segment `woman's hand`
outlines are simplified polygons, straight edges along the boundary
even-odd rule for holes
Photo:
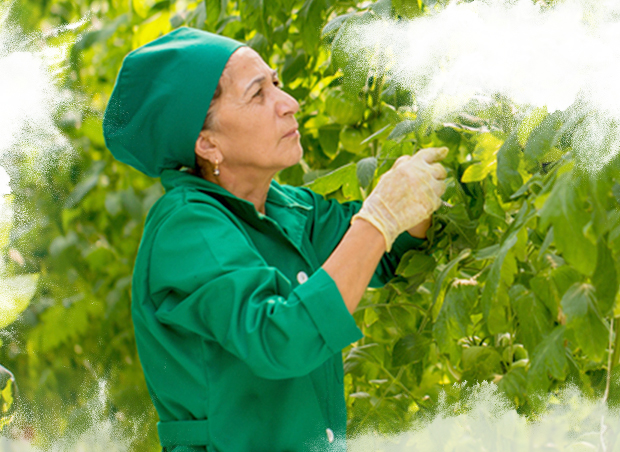
[[[428,217],[428,218],[424,220],[420,223],[406,231],[413,237],[421,239],[426,239],[426,232],[430,227],[432,223],[432,217]]]
[[[391,169],[382,178],[379,183],[365,201],[361,210],[353,217],[352,222],[361,218],[375,226],[384,237],[387,251],[391,249],[392,244],[400,233],[413,228],[415,233],[426,232],[425,226],[417,226],[424,222],[441,204],[441,196],[445,191],[445,185],[446,171],[439,161],[446,157],[449,148],[422,148],[413,156],[404,156],[399,158]]]

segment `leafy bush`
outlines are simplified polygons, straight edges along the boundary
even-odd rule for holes
[[[147,210],[162,193],[160,184],[115,161],[104,147],[100,121],[124,54],[181,24],[197,27],[247,42],[279,71],[285,90],[301,102],[299,119],[304,161],[278,174],[279,182],[307,186],[326,196],[344,201],[364,198],[397,157],[430,146],[448,146],[449,183],[444,205],[435,214],[425,250],[408,252],[397,269],[398,277],[383,289],[368,291],[354,315],[366,337],[344,350],[349,429],[353,435],[371,429],[385,433],[399,433],[417,419],[435,414],[441,397],[450,404],[459,401],[472,384],[493,381],[519,412],[534,418],[546,409],[539,396],[572,381],[587,397],[604,397],[611,403],[618,403],[617,371],[620,358],[617,330],[620,239],[620,163],[616,157],[594,176],[584,169],[585,157],[577,152],[586,122],[596,120],[596,113],[573,106],[565,111],[528,110],[499,95],[483,106],[475,104],[438,120],[416,104],[415,94],[401,88],[370,55],[355,59],[344,48],[347,31],[357,23],[384,18],[412,18],[442,7],[442,2],[381,0],[373,4],[331,0],[210,1],[188,2],[134,0],[131,5],[106,0],[75,2],[53,0],[41,5],[33,0],[23,2],[17,15],[25,26],[59,26],[76,21],[89,10],[93,11],[92,25],[73,46],[65,85],[86,101],[83,109],[65,108],[59,122],[79,155],[68,161],[55,153],[47,170],[35,171],[28,154],[11,156],[15,219],[6,255],[12,274],[40,274],[37,292],[20,320],[4,330],[0,361],[15,373],[25,415],[15,425],[37,444],[45,445],[64,432],[86,430],[89,394],[95,394],[102,380],[107,381],[107,412],[133,437],[132,450],[157,450],[154,414],[135,349],[129,307],[131,271]],[[61,42],[71,30],[48,38],[50,44]],[[344,99],[357,107],[346,111],[336,104]]]

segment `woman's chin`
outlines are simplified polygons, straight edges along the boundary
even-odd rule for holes
[[[293,166],[299,163],[300,163],[301,160],[303,156],[303,149],[301,145],[302,144],[298,144],[298,148],[293,152],[292,153],[290,161],[287,165],[286,168]]]

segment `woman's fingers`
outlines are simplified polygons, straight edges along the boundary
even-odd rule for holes
[[[445,168],[439,163],[434,163],[427,166],[430,168],[430,172],[435,179],[442,180],[446,179],[447,175],[447,172]]]
[[[396,160],[392,168],[396,168],[406,162],[413,158],[409,155],[403,155]]]
[[[418,151],[415,155],[416,158],[421,158],[426,162],[430,164],[437,162],[444,159],[448,155],[449,149],[446,147],[441,147],[439,148],[423,148]]]
[[[444,194],[446,189],[446,185],[444,181],[443,180],[431,179],[430,183],[435,193],[438,197],[440,197]]]

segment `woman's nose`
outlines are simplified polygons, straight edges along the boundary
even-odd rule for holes
[[[297,100],[283,90],[279,90],[279,98],[276,106],[278,115],[283,116],[290,114],[296,114],[299,110],[300,106]]]

